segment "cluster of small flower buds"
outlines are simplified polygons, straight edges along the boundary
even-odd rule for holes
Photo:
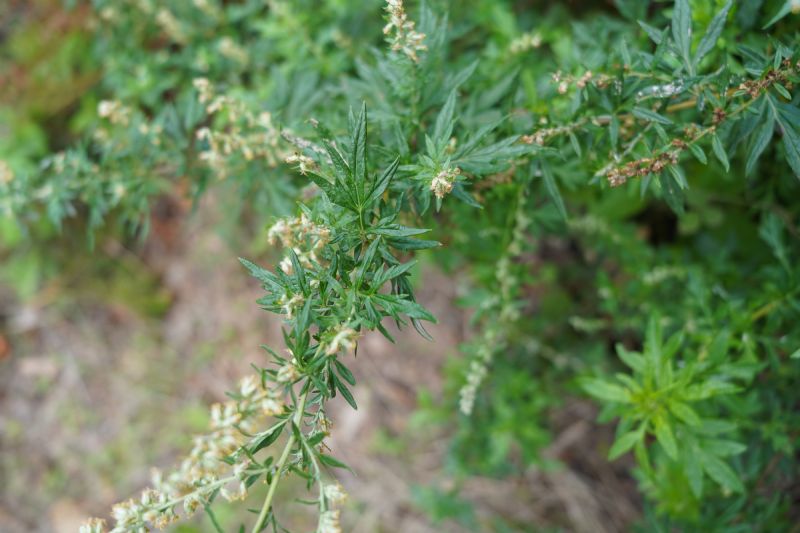
[[[288,361],[281,366],[278,370],[276,376],[276,382],[285,384],[288,383],[293,383],[300,375],[298,370],[296,366],[296,359],[292,358],[291,361]]]
[[[317,532],[320,533],[341,533],[340,516],[340,511],[336,508],[331,510],[326,510],[320,514]]]
[[[151,488],[145,489],[138,500],[131,499],[115,505],[112,509],[112,518],[116,521],[111,533],[136,533],[147,531],[153,526],[160,529],[179,519],[178,506],[182,501],[183,516],[188,517],[207,502],[212,493],[219,491],[220,496],[230,501],[242,499],[247,495],[246,479],[251,475],[251,461],[245,456],[239,456],[238,451],[265,418],[283,413],[285,408],[280,387],[274,388],[264,387],[258,378],[251,375],[241,381],[236,399],[213,405],[211,409],[211,431],[207,434],[195,437],[192,451],[180,464],[178,468],[165,477],[160,471],[154,471]],[[81,529],[81,533],[102,533],[106,531],[104,521],[92,517]],[[232,465],[224,460],[231,457],[235,460]]]
[[[319,533],[341,533],[342,529],[340,523],[340,509],[330,508],[320,514],[317,531]],[[341,504],[347,499],[347,495],[342,486],[338,482],[324,485],[323,494],[328,505],[333,507]]]
[[[431,181],[429,188],[437,198],[441,199],[452,191],[455,180],[461,174],[461,169],[457,167],[453,168],[447,167],[438,172]]]
[[[683,148],[678,145],[678,149],[672,150],[668,150],[653,157],[647,157],[632,161],[621,166],[610,169],[606,174],[608,180],[611,187],[615,187],[623,185],[629,178],[638,177],[643,177],[649,174],[657,174],[665,170],[668,166],[677,164],[679,160],[681,152]]]
[[[788,80],[788,76],[794,73],[795,69],[800,69],[800,60],[793,66],[791,60],[785,59],[780,66],[783,68],[769,70],[763,78],[755,80],[749,80],[744,82],[739,85],[738,89],[744,91],[753,99],[755,99],[762,95],[768,88],[777,83],[791,86],[791,81]]]
[[[127,126],[130,122],[132,111],[129,107],[125,106],[119,101],[103,100],[98,105],[98,115],[103,118],[108,119],[111,124]]]
[[[459,392],[460,399],[459,404],[460,411],[464,414],[469,416],[472,413],[478,390],[486,377],[488,371],[488,367],[494,355],[497,342],[497,330],[491,326],[485,329],[481,338],[478,342],[477,348],[468,370],[465,383],[462,387]]]
[[[118,101],[104,100],[98,104],[97,112],[98,116],[108,121],[110,125],[126,128],[133,125],[141,136],[147,138],[152,146],[157,147],[161,145],[163,128],[160,124],[154,123],[144,115]],[[127,150],[132,142],[129,135],[116,135],[107,128],[101,126],[94,130],[93,139],[107,151]]]
[[[208,0],[192,0],[195,7],[207,15],[213,18],[219,18],[221,15],[219,9],[217,5],[213,4]]]
[[[347,498],[347,494],[341,484],[337,482],[325,485],[323,492],[326,499],[329,504],[334,505],[339,505],[344,502]]]
[[[684,268],[676,266],[669,266],[659,265],[642,275],[642,280],[644,284],[651,286],[661,285],[666,280],[672,278],[681,278],[685,276],[687,272]]]
[[[542,146],[551,138],[566,134],[579,128],[585,124],[585,121],[578,121],[578,122],[550,128],[543,128],[538,130],[531,134],[523,135],[520,139],[520,141],[526,144],[534,144]]]
[[[201,104],[205,104],[208,106],[214,98],[215,92],[210,82],[207,78],[197,78],[193,80],[193,85],[198,94],[198,100]]]
[[[270,113],[264,112],[254,115],[243,102],[227,95],[217,95],[209,80],[205,78],[194,79],[194,86],[198,93],[198,101],[205,106],[206,113],[223,117],[222,123],[213,129],[209,127],[200,128],[196,133],[197,139],[208,143],[208,148],[200,153],[200,159],[210,166],[221,179],[227,176],[231,158],[239,155],[247,161],[262,159],[271,167],[277,167],[287,156],[286,149],[282,147],[280,131],[274,126]]]
[[[315,223],[303,213],[298,217],[290,217],[279,219],[268,231],[268,241],[272,246],[280,242],[285,248],[291,248],[297,256],[299,261],[304,267],[311,268],[314,263],[319,263],[321,258],[317,255],[331,239],[330,229],[323,225]],[[285,257],[280,264],[281,269],[287,274],[291,274],[293,269],[290,257]]]
[[[526,52],[532,49],[535,49],[540,47],[542,43],[542,36],[538,33],[532,33],[525,33],[511,42],[509,46],[509,49],[512,54],[518,54]]]
[[[345,325],[342,325],[333,331],[333,335],[328,340],[323,342],[323,347],[325,355],[334,356],[342,350],[347,351],[353,350],[356,346],[359,335],[357,331]]]
[[[287,320],[291,320],[295,315],[298,309],[302,307],[305,302],[304,297],[300,294],[295,294],[291,296],[285,294],[280,302],[282,306],[284,314],[286,314]]]
[[[242,65],[246,65],[249,61],[250,57],[246,49],[237,43],[230,37],[223,37],[218,44],[218,48],[221,55]]]
[[[670,166],[678,163],[682,151],[688,148],[690,143],[710,132],[714,131],[729,116],[725,109],[718,107],[713,109],[711,120],[712,125],[702,130],[695,124],[688,125],[683,131],[685,139],[675,138],[670,143],[669,148],[651,157],[642,158],[608,170],[602,169],[599,174],[605,173],[609,183],[612,187],[622,186],[630,178],[646,176],[650,174],[658,174]],[[788,76],[794,73],[796,69],[800,69],[800,61],[793,65],[791,60],[787,59],[782,62],[780,70],[771,69],[762,79],[745,81],[739,85],[738,90],[743,91],[753,99],[757,98],[772,85],[777,83],[792,86]],[[628,116],[627,121],[633,120]]]
[[[5,185],[10,183],[14,178],[14,174],[10,166],[6,161],[0,159],[0,185]]]
[[[601,237],[605,239],[609,239],[613,244],[621,244],[624,240],[620,233],[614,231],[605,219],[592,215],[585,215],[581,217],[570,217],[568,222],[569,228],[577,233],[580,233],[590,237]]]
[[[298,153],[294,153],[285,159],[286,164],[296,165],[299,172],[305,176],[309,172],[314,172],[317,168],[317,164],[312,158]]]
[[[404,8],[403,0],[387,0],[385,9],[389,16],[389,21],[383,29],[383,33],[388,36],[393,33],[391,37],[391,46],[392,50],[401,52],[415,62],[419,61],[418,52],[427,50],[427,46],[423,42],[425,38],[425,34],[415,31],[415,22],[409,20]]]
[[[106,521],[101,519],[95,518],[91,518],[86,522],[80,526],[79,533],[105,533],[107,530]]]
[[[514,300],[514,290],[520,283],[519,277],[512,270],[513,258],[519,256],[523,250],[523,245],[527,235],[527,230],[532,220],[527,213],[527,197],[522,193],[516,208],[512,237],[504,253],[497,262],[495,276],[499,290],[499,297],[488,301],[487,306],[494,312],[490,315],[495,319],[485,327],[482,335],[476,344],[474,356],[470,363],[465,382],[459,392],[459,410],[467,416],[472,413],[478,390],[488,374],[488,368],[495,354],[506,346],[505,326],[520,319],[520,314]]]
[[[552,79],[553,83],[557,84],[557,90],[559,94],[566,94],[572,85],[579,89],[583,89],[590,83],[599,88],[606,88],[610,83],[612,78],[605,74],[595,74],[588,70],[580,76],[565,75],[558,71],[552,75]]]
[[[183,27],[179,21],[171,11],[164,7],[162,7],[156,15],[156,22],[165,34],[174,42],[182,44],[186,43],[188,39]]]

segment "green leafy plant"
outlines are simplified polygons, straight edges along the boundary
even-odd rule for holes
[[[607,403],[606,415],[617,414],[621,417],[618,437],[609,451],[609,458],[614,459],[633,448],[645,472],[654,475],[648,456],[646,436],[654,436],[668,458],[683,465],[692,490],[699,499],[702,495],[704,473],[727,490],[741,492],[745,489],[737,475],[721,458],[742,453],[747,447],[735,441],[720,439],[719,435],[734,429],[732,425],[718,419],[707,419],[700,416],[693,405],[718,396],[738,392],[738,388],[729,381],[732,372],[719,372],[716,367],[725,362],[729,339],[725,332],[716,338],[703,358],[687,358],[676,364],[677,354],[682,346],[682,333],[676,333],[664,344],[661,329],[657,319],[652,319],[648,327],[643,353],[627,351],[621,344],[616,347],[620,359],[633,371],[633,375],[619,374],[614,382],[601,379],[586,380],[583,385],[587,392],[596,398]],[[742,372],[749,373],[746,365]]]

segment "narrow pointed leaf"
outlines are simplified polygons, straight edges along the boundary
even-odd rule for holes
[[[711,51],[720,37],[726,21],[729,12],[732,5],[732,0],[728,0],[721,10],[714,17],[709,25],[696,50],[694,61],[695,65],[699,64],[703,57]]]

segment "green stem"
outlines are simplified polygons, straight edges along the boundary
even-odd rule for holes
[[[252,529],[252,533],[259,533],[263,528],[266,520],[284,467],[292,449],[295,443],[295,433],[292,431],[276,466],[275,472],[269,487],[268,492],[257,520]],[[305,407],[306,400],[312,386],[307,382],[306,389],[302,395],[297,409],[294,414],[294,424],[299,427],[302,420]]]

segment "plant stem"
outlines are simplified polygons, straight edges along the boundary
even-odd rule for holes
[[[252,529],[252,533],[259,533],[262,529],[264,525],[271,507],[273,498],[275,493],[284,467],[291,451],[295,443],[295,434],[292,430],[280,457],[261,510],[257,520]],[[302,420],[305,407],[306,400],[312,386],[307,382],[306,389],[302,395],[298,406],[294,414],[294,424],[299,427]]]

